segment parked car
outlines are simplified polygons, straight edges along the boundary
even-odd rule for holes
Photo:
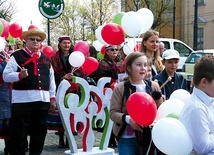
[[[204,55],[209,55],[207,54],[214,55],[214,49],[206,49],[208,50],[204,50],[196,51],[192,52],[187,58],[183,67],[182,72],[179,73],[184,76],[184,79],[185,77],[187,81],[189,85],[190,84],[193,76],[194,70],[194,65],[197,60],[198,59]]]
[[[180,59],[178,69],[177,71],[182,71],[182,69],[186,59],[189,55],[191,53],[194,51],[192,48],[185,43],[177,39],[167,38],[159,38],[159,41],[164,43],[165,45],[165,49],[173,49],[178,51],[180,55]],[[142,39],[143,38],[135,38],[136,43],[141,43]],[[127,39],[127,42],[129,39],[131,38]]]

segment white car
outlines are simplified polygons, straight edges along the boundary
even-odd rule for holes
[[[180,59],[178,67],[178,70],[176,71],[181,71],[182,69],[186,59],[189,55],[191,53],[194,51],[192,48],[183,42],[179,40],[170,38],[159,38],[159,41],[164,43],[165,45],[165,49],[173,49],[178,51],[180,55]],[[127,38],[126,41],[126,43],[130,43],[136,45],[134,44],[141,43],[142,39],[143,38]]]

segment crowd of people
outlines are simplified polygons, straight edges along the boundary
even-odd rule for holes
[[[15,52],[7,53],[9,51],[7,43],[5,48],[0,54],[0,71],[1,77],[0,86],[0,125],[0,138],[3,138],[5,142],[5,155],[24,155],[29,146],[29,154],[34,155],[38,155],[42,153],[47,129],[52,130],[56,130],[59,137],[59,148],[69,147],[68,143],[56,104],[56,95],[57,88],[63,79],[68,80],[71,85],[67,93],[71,93],[80,94],[78,85],[72,81],[72,76],[76,76],[87,79],[89,78],[91,83],[95,85],[98,80],[103,77],[111,77],[111,82],[105,86],[113,89],[113,93],[110,102],[110,117],[114,124],[109,143],[109,147],[118,147],[119,154],[124,155],[144,155],[149,154],[160,155],[164,154],[152,143],[151,130],[152,126],[140,126],[129,116],[126,106],[126,102],[129,96],[135,92],[145,92],[151,95],[155,101],[157,108],[177,89],[183,89],[187,90],[187,84],[183,76],[176,72],[180,58],[177,50],[165,50],[163,45],[159,44],[159,36],[158,32],[151,30],[147,31],[142,37],[141,47],[139,52],[133,52],[125,57],[121,45],[106,45],[103,59],[99,61],[99,65],[97,70],[87,77],[80,68],[72,72],[73,68],[69,62],[69,56],[73,51],[73,44],[70,36],[60,36],[58,39],[58,45],[54,47],[55,51],[54,55],[50,58],[43,53],[40,48],[42,41],[46,38],[46,34],[37,28],[33,28],[23,32],[24,44],[17,41],[14,47]],[[202,96],[204,101],[200,101],[200,105],[214,95],[207,93],[213,89],[213,76],[200,73],[198,70],[205,61],[211,61],[209,57],[202,59],[196,67],[196,74],[201,74],[195,76],[193,80],[196,85],[193,91],[193,103],[198,102],[197,94],[202,91],[206,93]],[[206,130],[206,134],[210,125],[204,126],[203,122],[205,115],[200,110],[208,111],[206,107],[198,106],[199,110],[191,112],[201,120],[197,123],[201,126],[201,131]],[[182,120],[192,132],[191,136],[194,137],[194,133],[199,133],[191,122],[190,118],[194,116],[188,116],[189,111],[181,116]],[[89,55],[96,58],[97,50],[91,45]],[[196,151],[200,152],[203,146],[199,146],[196,139],[194,143],[197,147]],[[214,68],[214,66],[212,62],[205,73]],[[209,112],[210,118],[205,117],[210,121],[213,121],[214,116]],[[124,74],[123,78],[118,81],[118,74]],[[31,137],[28,145],[27,136]],[[73,132],[74,136],[79,133]],[[211,99],[207,102],[211,103]]]

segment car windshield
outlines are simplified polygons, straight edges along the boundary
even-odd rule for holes
[[[195,64],[195,63],[197,60],[198,59],[204,55],[209,55],[207,54],[213,55],[210,53],[191,53],[189,57],[186,59],[185,63],[188,63]]]

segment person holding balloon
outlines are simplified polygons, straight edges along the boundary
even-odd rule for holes
[[[210,155],[214,154],[214,139],[213,141],[214,133],[214,107],[213,103],[214,99],[214,76],[213,72],[214,68],[214,55],[205,55],[197,60],[194,67],[193,81],[194,85],[193,92],[190,97],[188,101],[184,106],[179,116],[180,121],[182,122],[191,138],[193,145],[193,150],[190,155]]]
[[[161,60],[160,54],[158,50],[159,50],[159,33],[153,30],[148,30],[148,31],[144,33],[141,44],[141,52],[145,53],[145,54],[149,60],[150,61],[152,62],[152,77],[153,77],[159,73],[164,69],[164,67],[162,63],[162,58]]]
[[[161,92],[158,83],[156,82],[144,80],[146,76],[147,72],[147,67],[148,63],[147,61],[147,57],[144,53],[138,52],[133,52],[127,56],[125,64],[125,70],[128,76],[126,80],[117,84],[114,90],[111,98],[110,111],[110,118],[114,123],[113,127],[113,131],[118,141],[118,150],[119,154],[126,155],[134,155],[145,154],[150,151],[151,141],[151,130],[149,126],[153,123],[156,115],[157,109],[156,102],[163,102],[163,98],[161,97],[155,101],[150,95],[153,91]],[[130,100],[131,95],[135,95],[134,99]],[[145,94],[140,96],[135,93]]]
[[[72,42],[71,37],[67,36],[62,36],[58,38],[58,51],[51,57],[51,61],[54,71],[55,81],[57,89],[59,85],[62,80],[64,79],[69,80],[72,86],[69,88],[69,92],[75,93],[79,94],[79,90],[78,85],[73,82],[72,81],[72,77],[75,76],[83,77],[84,75],[81,70],[82,69],[78,69],[74,71],[74,67],[72,67],[69,61],[69,57],[72,52],[73,54],[74,45],[73,47]],[[47,122],[49,131],[50,130],[57,130],[59,135],[59,147],[62,148],[66,147],[66,148],[70,147],[68,145],[67,137],[66,139],[66,143],[64,140],[64,130],[60,117],[58,110],[57,108],[54,112],[49,113]],[[75,136],[78,133],[74,133]]]

